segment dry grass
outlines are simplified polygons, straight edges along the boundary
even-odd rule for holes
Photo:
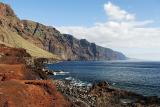
[[[40,48],[29,42],[23,38],[15,32],[13,32],[10,30],[9,29],[0,27],[0,36],[3,36],[4,37],[3,41],[0,41],[0,42],[5,44],[10,45],[17,48],[22,48],[26,49],[26,50],[32,57],[43,58],[49,58],[60,59],[60,57],[44,50]]]

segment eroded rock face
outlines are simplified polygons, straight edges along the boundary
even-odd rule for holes
[[[11,16],[15,17],[16,15],[15,16],[14,11],[9,7],[11,6],[1,3],[0,4],[0,16]]]
[[[122,53],[114,51],[108,48],[106,48],[99,46],[94,43],[91,43],[86,40],[87,39],[82,39],[80,40],[75,38],[71,35],[67,34],[62,34],[57,30],[55,28],[46,26],[35,22],[31,21],[24,20],[23,23],[25,32],[31,33],[32,36],[40,40],[43,45],[43,49],[44,49],[55,54],[60,55],[63,59],[68,60],[122,60],[126,59],[125,55],[122,54]],[[38,46],[42,48],[42,45],[36,43],[37,45]]]
[[[13,31],[22,32],[22,31],[21,28],[22,30],[22,25],[19,18],[16,16],[14,12],[9,5],[2,3],[0,3],[0,25],[3,27],[7,27]]]

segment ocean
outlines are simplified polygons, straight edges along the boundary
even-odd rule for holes
[[[114,87],[127,90],[141,94],[145,96],[159,96],[160,98],[160,62],[144,62],[136,61],[138,62],[126,61],[66,61],[54,64],[49,64],[47,65],[48,69],[53,70],[60,70],[65,71],[52,76],[50,77],[52,78],[66,80],[71,80],[73,84],[82,86],[85,85],[91,85],[96,82],[102,81],[106,81],[110,83]]]

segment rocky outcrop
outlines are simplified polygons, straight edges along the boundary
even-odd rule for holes
[[[90,91],[90,94],[96,97],[96,101],[97,100],[95,105],[97,106],[95,107],[159,107],[160,105],[160,98],[159,98],[155,96],[151,97],[153,96],[145,96],[128,91],[118,89],[111,86],[106,82],[104,81],[101,82],[97,84],[94,84]]]
[[[13,48],[3,45],[5,44],[0,44],[0,63],[5,64],[5,63],[10,64],[17,64],[19,63],[23,64],[21,63],[25,64],[27,62],[23,59],[27,58],[31,58],[31,55],[28,53],[27,53],[25,49],[19,48],[15,48],[11,47]]]
[[[21,48],[13,48],[6,46],[2,44],[0,44],[0,54],[3,56],[10,57],[14,56],[12,57],[30,57],[32,56],[28,53],[27,53],[25,49]]]
[[[14,11],[10,8],[11,7],[5,4],[1,3],[0,4],[0,15],[3,16],[11,16],[15,17],[16,15],[15,16]]]

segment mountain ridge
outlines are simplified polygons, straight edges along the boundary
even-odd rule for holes
[[[122,60],[126,59],[126,56],[123,54],[119,52],[117,52],[111,49],[102,47],[95,44],[96,43],[91,43],[86,40],[87,39],[82,39],[80,40],[69,34],[61,34],[56,28],[49,26],[44,25],[40,23],[28,20],[21,20],[17,17],[12,9],[8,5],[1,3],[0,4],[0,23],[1,27],[6,29],[6,31],[12,32],[17,35],[21,36],[26,41],[30,42],[30,43],[38,48],[40,48],[43,50],[58,56],[62,58],[64,60]],[[0,38],[1,43],[3,40],[2,35]],[[27,48],[25,47],[27,46],[23,47],[21,48]],[[11,45],[13,45],[12,42]],[[4,35],[6,34],[1,34]]]
[[[55,54],[60,55],[63,59],[68,60],[122,60],[127,59],[125,55],[119,52],[113,50],[109,48],[105,48],[101,46],[99,46],[94,43],[89,42],[85,39],[78,39],[73,36],[74,35],[66,34],[61,34],[56,28],[48,26],[46,26],[37,22],[25,20],[22,20],[22,22],[24,26],[24,30],[29,33],[35,35],[31,35],[39,40],[38,39],[42,42],[43,46],[43,50],[44,49]],[[38,46],[41,47],[42,45]]]

